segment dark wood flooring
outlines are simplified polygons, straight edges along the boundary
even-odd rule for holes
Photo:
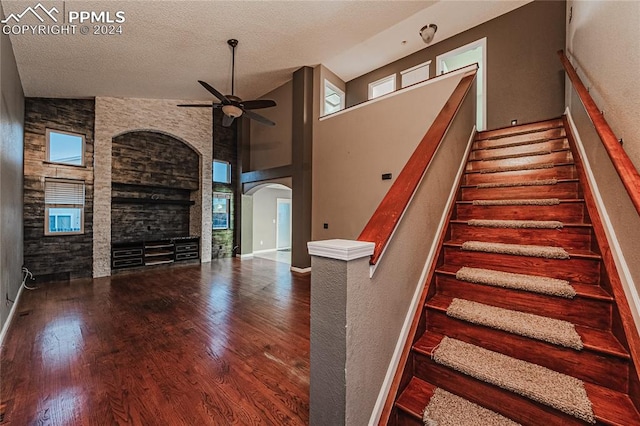
[[[257,259],[246,261],[223,259],[210,264],[169,268],[97,279],[44,285],[37,291],[25,291],[2,349],[0,364],[0,394],[1,425],[200,425],[252,424],[295,425],[308,423],[309,380],[309,278],[291,274],[286,264]]]

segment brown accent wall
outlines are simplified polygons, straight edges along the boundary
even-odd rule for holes
[[[266,94],[261,98],[276,100],[277,106],[272,108],[257,110],[256,112],[276,122],[275,126],[266,126],[253,120],[250,121],[250,159],[249,168],[243,171],[262,170],[291,164],[292,158],[292,118],[293,84],[291,80],[281,86]]]
[[[564,97],[564,76],[556,54],[557,50],[563,49],[565,44],[565,1],[543,1],[537,0],[462,33],[425,48],[413,54],[347,82],[347,107],[367,100],[368,84],[393,73],[397,73],[397,84],[400,85],[400,72],[418,64],[431,60],[430,77],[436,76],[436,56],[447,52],[487,36],[487,127],[492,128],[508,126],[513,118],[520,123],[530,122],[559,116],[563,113]]]
[[[95,100],[28,98],[25,102],[24,188],[24,263],[36,277],[44,281],[54,279],[65,279],[92,276],[93,206],[93,161]],[[44,182],[46,177],[82,180],[85,184],[84,231],[82,235],[44,236],[45,207],[44,202]],[[46,128],[85,135],[85,163],[83,167],[52,164],[45,162]]]

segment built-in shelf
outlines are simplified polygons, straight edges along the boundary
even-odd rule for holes
[[[112,246],[112,268],[117,269],[156,265],[169,264],[175,262],[199,259],[199,237],[179,237],[173,239],[124,243],[114,243]]]
[[[112,203],[117,204],[158,204],[181,205],[194,205],[196,201],[188,200],[160,199],[142,198],[128,197],[112,197]]]

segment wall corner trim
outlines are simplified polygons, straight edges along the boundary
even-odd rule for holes
[[[307,243],[309,254],[312,256],[316,256],[329,258],[346,261],[349,261],[372,255],[375,247],[375,243],[340,239],[331,239],[333,240],[313,241]]]
[[[14,318],[17,307],[22,295],[25,286],[21,284],[18,292],[16,296],[8,316],[4,324],[0,333],[0,346],[4,346],[4,340],[8,332],[10,326]]]

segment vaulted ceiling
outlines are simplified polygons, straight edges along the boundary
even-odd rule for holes
[[[195,80],[205,80],[224,93],[231,93],[231,51],[225,40],[233,37],[239,40],[236,63],[236,94],[246,99],[260,96],[288,81],[293,71],[301,66],[324,64],[346,81],[425,47],[417,31],[425,24],[436,23],[439,27],[434,43],[521,6],[528,1],[291,1],[114,1],[41,1],[48,11],[54,6],[59,13],[51,13],[64,26],[71,11],[108,12],[113,20],[117,11],[124,12],[125,22],[121,23],[122,34],[95,35],[93,24],[87,23],[89,34],[81,34],[82,25],[76,21],[75,34],[12,34],[11,39],[26,97],[85,97],[100,96],[210,100],[210,96]],[[5,17],[22,14],[28,7],[36,8],[39,2],[2,0]],[[54,21],[42,14],[45,22],[41,23],[33,14],[27,13],[20,18],[19,25],[54,25]],[[8,24],[18,24],[11,19]]]

